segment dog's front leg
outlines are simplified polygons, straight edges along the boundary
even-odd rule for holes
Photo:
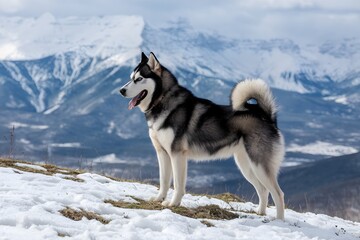
[[[186,180],[187,174],[187,159],[184,153],[177,153],[176,154],[172,154],[171,158],[171,162],[173,174],[174,184],[174,193],[170,202],[166,201],[165,200],[162,204],[165,206],[179,206],[183,197],[185,193]]]
[[[168,191],[170,187],[172,171],[170,157],[169,155],[163,147],[158,140],[156,133],[150,128],[149,131],[149,135],[154,147],[155,148],[158,160],[159,168],[160,188],[157,196],[150,198],[150,201],[161,201],[165,200]]]
[[[156,149],[159,167],[160,187],[158,195],[155,197],[150,198],[150,201],[161,201],[165,200],[168,191],[170,187],[172,171],[170,157],[164,149],[160,148],[161,149]]]

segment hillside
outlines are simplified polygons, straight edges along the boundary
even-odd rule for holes
[[[257,206],[248,202],[239,202],[237,198],[232,198],[226,202],[214,196],[185,195],[182,207],[169,209],[164,209],[157,205],[146,202],[149,197],[156,194],[157,188],[151,185],[114,179],[96,174],[61,168],[50,165],[37,165],[9,160],[0,159],[0,233],[1,239],[134,239],[215,239],[221,235],[221,239],[326,239],[355,240],[360,238],[360,223],[348,221],[323,215],[319,215],[311,213],[300,213],[287,209],[285,215],[286,221],[272,220],[276,210],[272,207],[268,208],[268,216],[258,216],[252,212]]]
[[[285,172],[280,176],[280,181],[288,195],[287,200],[292,207],[298,210],[303,210],[319,213],[324,213],[349,219],[360,221],[360,153],[336,157],[310,163],[303,165]]]

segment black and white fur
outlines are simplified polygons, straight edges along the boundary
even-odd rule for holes
[[[231,92],[231,106],[218,105],[208,100],[196,97],[187,89],[179,85],[176,78],[166,68],[161,65],[152,52],[148,58],[143,52],[141,61],[131,74],[131,80],[119,90],[124,97],[134,98],[130,101],[129,109],[138,106],[145,115],[149,129],[149,134],[157,154],[159,166],[160,180],[160,189],[158,195],[150,200],[161,201],[164,206],[176,206],[180,204],[185,191],[187,172],[187,163],[188,159],[199,160],[207,160],[228,158],[233,155],[237,165],[246,179],[254,186],[259,197],[259,214],[265,214],[270,192],[277,209],[277,218],[284,219],[284,195],[278,184],[277,177],[284,154],[284,139],[277,126],[275,102],[269,87],[260,79],[240,81]],[[170,201],[166,201],[167,192],[170,187],[172,176],[174,184],[174,193]],[[250,104],[248,99],[256,99],[256,104]]]

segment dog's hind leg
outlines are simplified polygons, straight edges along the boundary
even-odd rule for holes
[[[248,135],[246,139],[244,139],[244,145],[247,153],[250,159],[251,168],[254,174],[264,187],[268,189],[276,206],[277,214],[277,219],[284,219],[284,195],[277,181],[277,177],[281,162],[284,156],[284,143],[283,138],[281,134],[277,135],[273,135],[272,138],[268,138],[266,134],[262,135],[257,133],[253,135]]]
[[[266,213],[266,209],[268,202],[268,198],[269,192],[265,187],[258,179],[253,172],[252,168],[251,167],[251,161],[244,147],[243,142],[241,139],[239,151],[234,154],[234,158],[237,165],[240,170],[247,181],[249,181],[254,187],[256,191],[259,198],[259,207],[257,213],[261,215],[265,215]]]
[[[181,202],[182,198],[185,193],[186,182],[187,172],[187,159],[184,153],[179,153],[171,154],[171,163],[173,172],[174,188],[174,193],[170,202],[166,201],[165,200],[162,204],[165,206],[179,206]]]
[[[264,186],[270,191],[271,195],[276,207],[277,213],[277,218],[280,219],[284,219],[284,195],[278,183],[276,175],[272,173],[267,172],[262,165],[254,163],[251,163],[251,166],[255,175]]]

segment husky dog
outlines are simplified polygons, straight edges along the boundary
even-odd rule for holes
[[[187,89],[179,85],[173,74],[163,66],[159,62],[152,52],[148,57],[142,52],[141,61],[131,74],[130,81],[121,88],[120,92],[124,97],[131,98],[128,108],[132,109],[137,105],[145,115],[152,143],[156,151],[159,165],[160,187],[158,195],[152,198],[153,201],[162,201],[163,206],[179,206],[185,191],[188,159],[199,160],[207,160],[228,158],[233,155],[237,165],[246,179],[254,186],[259,198],[259,206],[258,213],[264,215],[266,210],[269,192],[270,192],[277,209],[277,218],[284,219],[284,195],[278,184],[277,177],[281,162],[284,156],[284,139],[277,126],[276,107],[270,88],[260,79],[240,81],[233,89],[231,95],[231,106],[220,106],[208,100],[196,97]],[[166,201],[167,192],[170,187],[172,176],[175,191],[170,201]]]

